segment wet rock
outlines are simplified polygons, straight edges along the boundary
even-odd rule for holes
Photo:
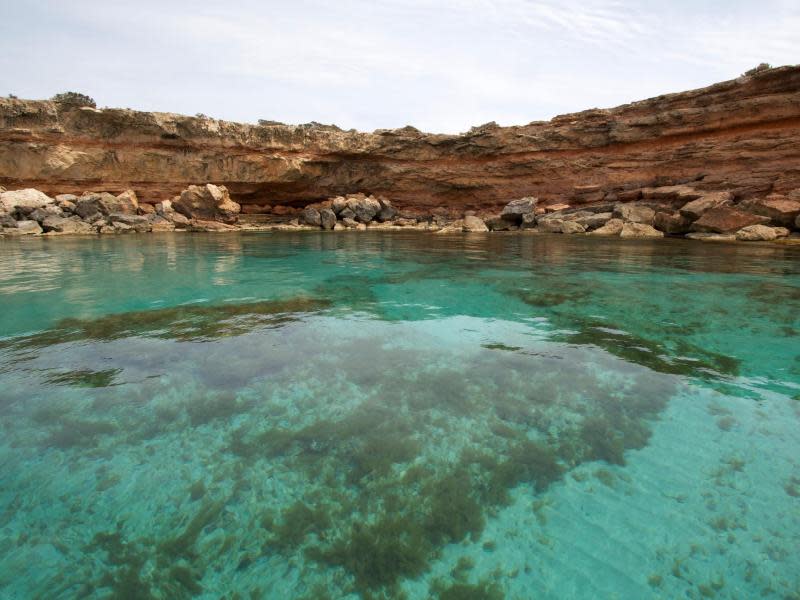
[[[191,223],[190,228],[192,231],[203,232],[224,232],[237,230],[234,226],[219,221],[201,220],[195,220]]]
[[[757,224],[745,227],[736,232],[735,238],[740,241],[772,241],[780,237],[785,237],[789,235],[789,230],[782,227],[771,227]]]
[[[320,217],[320,223],[322,228],[328,230],[333,230],[337,222],[337,217],[335,211],[330,208],[324,208],[319,211]]]
[[[207,184],[202,186],[192,185],[185,189],[177,199],[172,202],[172,206],[176,212],[180,213],[190,219],[195,219],[203,221],[212,221],[216,220],[226,223],[234,223],[238,219],[238,215],[241,209],[240,205],[232,201],[226,187]]]
[[[485,222],[481,218],[472,215],[468,215],[463,218],[463,232],[485,232],[489,231],[489,230]]]
[[[305,207],[301,213],[300,221],[308,225],[319,227],[321,226],[321,217],[320,212],[316,209],[312,207]]]
[[[679,214],[685,218],[693,221],[698,219],[709,210],[730,205],[733,200],[733,195],[729,192],[716,192],[705,194],[687,203],[679,209]]]
[[[785,196],[773,194],[765,198],[748,200],[737,205],[737,208],[758,215],[769,217],[772,224],[784,227],[792,227],[800,213],[800,201],[791,199]]]
[[[623,228],[624,222],[620,219],[612,218],[604,225],[590,232],[591,235],[616,236],[620,235]]]
[[[27,215],[37,209],[53,204],[56,201],[37,189],[30,188],[26,189],[0,192],[0,210],[7,213],[17,213],[21,215]]]
[[[532,197],[526,197],[512,200],[506,204],[501,213],[500,217],[505,220],[515,224],[520,224],[522,221],[523,215],[534,213],[536,206],[537,199]]]
[[[692,224],[691,229],[694,232],[717,233],[731,233],[750,225],[759,224],[765,224],[769,222],[770,218],[740,211],[734,208],[726,206],[713,208],[704,213],[699,219]]]
[[[655,212],[651,207],[643,205],[639,203],[620,203],[615,206],[612,217],[621,219],[628,222],[652,225],[654,221]]]
[[[96,231],[95,227],[76,216],[66,218],[54,215],[49,215],[42,222],[42,227],[44,231],[56,234],[94,234]]]
[[[690,232],[691,220],[685,217],[678,212],[671,213],[663,212],[657,212],[654,219],[654,227],[659,230],[668,234],[682,234]]]
[[[644,223],[632,222],[625,222],[619,234],[621,238],[660,238],[664,236],[663,232],[659,231],[650,225]]]
[[[693,232],[685,235],[686,239],[689,239],[710,242],[727,242],[736,241],[736,236],[732,234],[708,233],[698,232]]]

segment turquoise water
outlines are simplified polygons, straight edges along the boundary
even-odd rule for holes
[[[0,240],[0,598],[292,598],[585,599],[610,598],[800,598],[800,250],[789,247],[524,235],[439,235],[399,232],[176,235]]]

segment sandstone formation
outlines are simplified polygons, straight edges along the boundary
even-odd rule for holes
[[[0,98],[0,184],[10,189],[36,188],[50,195],[96,189],[116,194],[131,189],[152,204],[172,198],[190,185],[213,183],[227,187],[233,201],[245,206],[302,208],[308,204],[359,191],[391,198],[398,210],[425,214],[444,206],[456,217],[466,210],[497,212],[512,198],[538,197],[540,206],[663,198],[645,195],[643,190],[689,184],[698,191],[728,191],[738,200],[775,193],[784,195],[800,187],[800,67],[779,67],[701,89],[656,97],[610,109],[594,109],[510,128],[486,124],[461,135],[425,134],[411,127],[363,133],[314,124],[291,126],[269,122],[259,125],[240,124],[200,117],[87,107],[49,102]]]

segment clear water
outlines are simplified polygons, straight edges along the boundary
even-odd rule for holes
[[[787,247],[609,240],[551,236],[449,236],[387,232],[342,234],[158,235],[90,239],[0,240],[0,598],[406,598],[411,599],[800,598],[800,251]]]

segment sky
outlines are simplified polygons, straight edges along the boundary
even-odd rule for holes
[[[103,106],[205,115],[226,120],[249,122],[265,119],[297,124],[314,121],[367,131],[412,125],[424,131],[456,133],[493,120],[502,125],[523,124],[589,108],[601,108],[732,79],[762,62],[777,66],[800,63],[800,0],[371,0],[215,1],[197,0],[0,0],[0,95],[13,94],[21,98],[47,98],[66,90],[87,93]]]

